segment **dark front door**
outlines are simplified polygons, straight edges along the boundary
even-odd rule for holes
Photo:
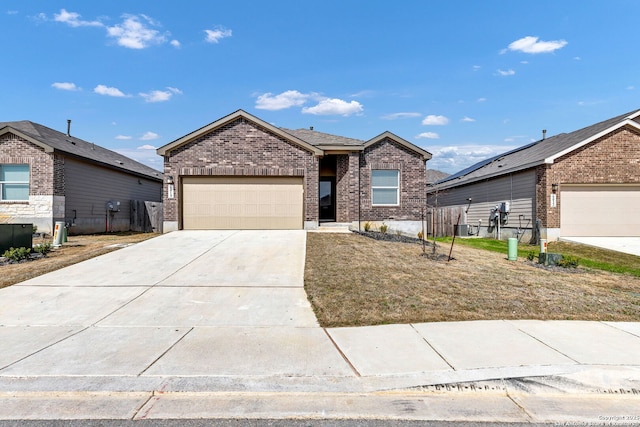
[[[319,186],[319,220],[325,222],[334,221],[336,220],[335,211],[335,177],[320,177]]]

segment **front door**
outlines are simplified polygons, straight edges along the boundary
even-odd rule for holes
[[[335,211],[336,213],[335,204],[335,177],[320,177],[319,186],[319,220],[323,222],[330,222],[336,220]]]

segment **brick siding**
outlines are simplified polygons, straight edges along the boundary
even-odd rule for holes
[[[385,220],[417,220],[421,218],[420,213],[426,202],[426,168],[425,163],[418,154],[395,142],[388,137],[365,149],[360,159],[360,197],[361,209],[360,216],[362,220],[380,221]],[[371,197],[371,173],[372,169],[396,169],[400,171],[400,206],[372,206]]]
[[[0,164],[4,163],[11,164],[28,164],[30,169],[30,179],[29,194],[34,196],[47,195],[54,195],[54,160],[52,154],[45,153],[44,149],[33,144],[18,136],[8,133],[0,136]]]
[[[225,175],[248,176],[304,176],[305,205],[304,221],[318,221],[318,193],[319,163],[318,158],[312,153],[295,144],[270,132],[266,129],[243,118],[238,118],[198,138],[167,153],[164,162],[164,176],[173,176],[177,185],[181,176],[198,175],[214,176]],[[164,221],[178,221],[180,186],[175,185],[175,199],[167,199],[167,186],[165,181],[163,197]]]
[[[562,184],[640,184],[640,133],[630,128],[621,128],[556,160],[553,165],[541,165],[536,169],[537,181],[536,186],[537,208],[537,214],[544,228],[560,228],[560,213]],[[557,205],[554,209],[548,205],[552,191],[551,185],[555,183],[559,184],[557,195]]]

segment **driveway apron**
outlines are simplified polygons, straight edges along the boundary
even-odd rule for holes
[[[318,325],[303,287],[306,235],[304,231],[183,231],[170,233],[0,290],[0,300],[12,303],[0,305],[0,342],[12,351],[0,353],[0,377],[63,376],[187,376],[256,375],[282,375],[311,376],[333,374],[352,376],[352,371],[326,334]]]

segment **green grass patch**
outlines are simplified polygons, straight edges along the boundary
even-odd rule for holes
[[[486,250],[507,255],[508,249],[508,242],[502,240],[479,238],[457,238],[454,244],[460,244],[469,247]],[[520,243],[518,246],[518,256],[526,258],[528,253],[532,250],[538,249],[538,246],[524,244]],[[452,237],[445,237],[443,238],[438,238],[437,241],[443,244],[451,245]]]
[[[640,257],[600,248],[566,242],[550,242],[548,245],[548,252],[553,253],[558,253],[579,259],[579,265],[589,268],[604,271],[621,274],[628,274],[633,276],[640,277]],[[508,250],[508,242],[500,240],[480,238],[457,238],[454,243],[478,249],[507,254]],[[518,257],[526,258],[529,253],[533,250],[537,255],[539,252],[539,246],[519,243],[518,248]],[[451,244],[452,237],[438,238],[437,241],[444,245]]]

